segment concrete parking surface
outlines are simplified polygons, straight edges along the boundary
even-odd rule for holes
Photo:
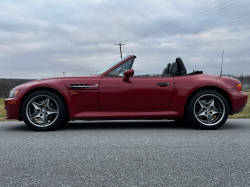
[[[195,129],[188,123],[177,123],[173,121],[123,121],[87,122],[89,121],[72,122],[56,131],[46,132],[35,132],[31,130],[22,122],[0,122],[0,186],[123,186],[221,186],[250,186],[250,119],[238,119],[236,120],[228,120],[221,129],[208,131]]]

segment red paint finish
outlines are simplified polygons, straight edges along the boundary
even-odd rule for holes
[[[114,69],[131,58],[136,57],[132,54],[99,76],[94,75],[82,77],[70,77],[47,79],[32,81],[13,88],[15,90],[19,90],[15,97],[5,100],[6,112],[6,119],[20,119],[19,115],[21,104],[26,96],[34,90],[49,89],[57,92],[65,101],[69,110],[69,115],[70,119],[177,119],[183,116],[186,103],[191,94],[198,89],[210,86],[218,88],[225,91],[231,100],[232,104],[232,114],[238,113],[245,107],[247,100],[247,94],[236,90],[237,86],[241,83],[236,79],[225,77],[214,76],[203,74],[172,77],[128,77],[124,81],[124,77],[110,77],[104,76]],[[82,84],[96,87],[80,88],[78,89],[69,87],[72,84]],[[7,104],[11,101],[16,101],[16,104]],[[77,95],[73,95],[72,92],[77,92]]]
[[[226,89],[227,93],[229,93],[229,95],[231,98],[233,110],[232,109],[232,114],[236,114],[242,111],[245,107],[248,99],[248,95],[245,93],[241,91],[239,91],[234,88],[229,88],[231,89]]]
[[[224,90],[228,88],[232,88],[236,90],[237,85],[240,83],[238,80],[232,78],[226,77],[222,77],[210,75],[202,74],[195,74],[197,75],[192,75],[180,76],[174,77],[175,85],[175,89],[174,91],[172,100],[170,105],[168,109],[171,110],[184,110],[185,108],[186,102],[190,95],[196,90],[203,87],[216,87],[221,89]]]
[[[124,81],[124,77],[103,77],[100,82],[99,92],[100,110],[167,110],[169,104],[171,100],[174,87],[174,82],[172,77],[130,77],[128,81]],[[157,86],[157,83],[161,83],[165,82],[170,84],[167,86]]]
[[[179,110],[175,111],[157,110],[122,110],[120,111],[85,111],[81,112],[71,111],[70,112],[71,119],[97,119],[101,120],[104,119],[151,119],[169,119],[167,118],[174,119],[180,119],[184,115],[184,111]]]

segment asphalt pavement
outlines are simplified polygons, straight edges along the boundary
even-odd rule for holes
[[[91,122],[87,121],[71,122],[55,131],[45,132],[36,132],[31,130],[22,122],[0,122],[0,186],[40,186],[120,186],[200,186],[250,186],[250,119],[242,119],[238,120],[228,120],[224,126],[217,130],[197,130],[187,123],[177,123],[173,121],[117,121]]]

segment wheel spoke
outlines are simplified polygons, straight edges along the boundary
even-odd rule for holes
[[[43,115],[39,117],[42,119],[43,122],[45,126],[46,125],[48,124],[48,115],[43,114]]]
[[[205,108],[206,107],[206,103],[202,102],[204,101],[198,100],[199,105],[200,103],[201,108]]]
[[[213,114],[212,116],[209,112],[207,115],[207,123],[210,124],[212,123],[212,118]]]
[[[31,102],[31,103],[37,112],[37,110],[40,110],[40,104],[39,104],[35,102]]]
[[[206,104],[210,105],[207,107],[211,107],[209,108],[214,107],[214,99],[212,99]]]
[[[40,115],[38,111],[35,111],[30,117],[31,121],[32,120],[39,117],[40,119]]]
[[[202,108],[196,115],[199,116],[206,116],[205,112]]]
[[[47,111],[47,115],[56,114],[59,112],[56,110],[50,109],[48,110]]]
[[[45,107],[49,108],[49,104],[50,100],[51,99],[47,98],[46,99],[41,105],[44,107],[42,108],[47,108]]]
[[[211,109],[212,113],[215,114],[219,113],[223,113],[223,110],[220,110],[214,107],[215,108]]]

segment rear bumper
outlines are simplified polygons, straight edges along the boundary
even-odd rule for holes
[[[248,99],[248,95],[241,91],[237,91],[236,89],[226,89],[227,93],[228,92],[232,102],[232,110],[231,115],[236,114],[242,111],[245,107]]]

